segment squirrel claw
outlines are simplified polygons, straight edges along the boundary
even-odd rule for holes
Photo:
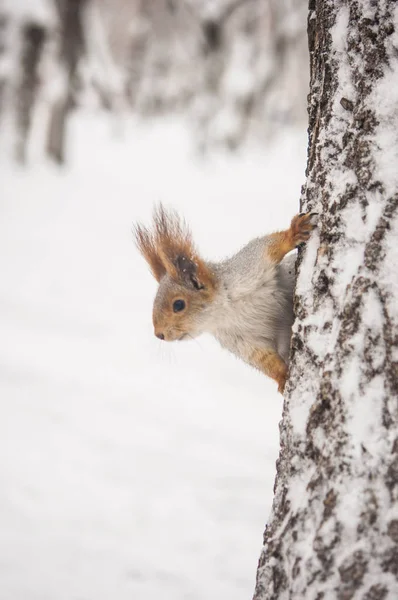
[[[314,228],[316,223],[314,217],[317,216],[317,213],[301,213],[297,215],[292,219],[290,230],[292,237],[293,245],[297,246],[302,243],[308,241],[311,232]]]

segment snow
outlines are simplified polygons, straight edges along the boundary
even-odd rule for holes
[[[393,196],[396,192],[398,181],[396,165],[398,158],[398,138],[396,128],[398,116],[397,64],[394,55],[391,59],[385,67],[384,75],[375,82],[372,92],[364,101],[370,112],[374,111],[377,125],[372,148],[372,158],[375,162],[374,180],[382,182],[383,187],[382,191],[367,191],[367,208],[362,215],[356,206],[347,207],[341,214],[344,220],[350,247],[337,249],[335,256],[335,264],[339,266],[340,287],[335,287],[334,297],[350,300],[351,291],[349,287],[356,274],[369,276],[363,264],[363,255],[365,247],[373,235],[386,207],[386,198]],[[363,324],[357,334],[352,336],[350,343],[354,353],[350,360],[346,359],[339,388],[347,410],[347,432],[350,437],[355,454],[360,457],[363,447],[363,440],[366,440],[366,450],[373,456],[377,457],[385,453],[385,442],[382,438],[385,432],[381,428],[382,418],[380,402],[380,395],[384,387],[384,377],[375,375],[358,397],[358,383],[362,378],[361,373],[365,341],[371,341],[368,357],[374,370],[381,370],[386,358],[384,347],[377,339],[383,339],[383,327],[384,317],[379,295],[371,288],[363,298],[362,317]],[[345,7],[339,10],[333,33],[333,40],[336,56],[339,61],[339,90],[336,96],[336,100],[343,96],[354,101],[355,95],[350,78],[350,66],[344,52],[346,45],[349,10]],[[395,264],[387,233],[386,252],[378,282],[391,281],[391,266]],[[336,194],[347,184],[344,171],[342,176],[334,178],[336,182]],[[398,40],[398,35],[395,31],[389,46],[390,50]],[[374,18],[373,7],[369,11],[369,18]],[[386,268],[390,271],[383,280],[383,272]],[[394,7],[395,21],[398,16],[398,8]],[[391,219],[392,232],[396,230]]]
[[[376,111],[378,124],[372,156],[376,159],[375,179],[379,178],[387,186],[383,192],[367,190],[367,206],[359,210],[357,205],[351,203],[338,211],[345,234],[341,241],[334,246],[334,265],[330,265],[327,249],[320,246],[319,237],[315,231],[307,245],[296,290],[306,305],[309,316],[300,323],[301,327],[312,329],[307,341],[309,349],[321,360],[329,356],[328,369],[332,369],[333,358],[340,325],[335,316],[347,303],[351,284],[363,265],[365,248],[376,228],[385,206],[385,196],[395,193],[398,183],[397,175],[398,145],[397,128],[393,126],[396,120],[397,110],[396,61],[391,60],[383,76],[375,85],[367,101],[369,108]],[[333,106],[333,117],[328,128],[319,134],[319,143],[322,147],[322,159],[325,163],[330,161],[330,171],[325,186],[335,202],[349,189],[356,187],[358,182],[354,172],[345,161],[346,150],[342,140],[352,121],[352,112],[344,109],[340,102],[343,97],[350,100],[355,108],[357,100],[357,93],[352,78],[352,68],[347,50],[350,10],[348,6],[341,6],[337,12],[335,24],[331,29],[333,44],[333,57],[337,66],[338,89],[334,95]],[[337,308],[325,300],[321,312],[312,307],[312,277],[322,272],[332,282],[333,296],[338,302]],[[305,433],[305,426],[315,390],[308,394],[307,381],[301,393],[296,395],[292,402],[300,402],[299,406],[291,406],[292,424],[294,431],[301,435]],[[358,379],[360,358],[355,363],[347,364],[345,373],[341,380],[342,394],[348,400]],[[363,416],[358,404],[358,413],[354,420],[358,424]],[[340,148],[341,160],[335,161],[336,146]],[[334,139],[335,145],[324,145],[325,138]],[[332,326],[324,330],[321,326],[327,320]],[[330,227],[330,223],[321,222],[318,227]],[[376,300],[371,309],[374,313],[379,305]],[[360,427],[350,431],[354,434],[364,430]],[[315,204],[310,210],[321,212]],[[365,321],[371,323],[368,310]],[[364,348],[357,348],[359,357]],[[398,34],[394,33],[394,42],[398,40]],[[394,13],[398,18],[398,7]],[[308,187],[314,185],[309,180]]]
[[[326,73],[329,82],[315,81],[310,112],[315,121],[313,136],[317,148],[310,148],[309,180],[303,193],[304,208],[321,213],[318,236],[315,231],[306,247],[297,282],[299,320],[293,328],[298,335],[286,397],[284,422],[281,428],[283,450],[276,490],[275,508],[267,534],[259,572],[258,597],[299,598],[362,598],[374,596],[397,598],[396,561],[391,507],[396,499],[394,480],[396,465],[396,430],[394,426],[397,404],[392,357],[397,327],[397,195],[397,112],[396,32],[384,38],[384,32],[394,32],[394,20],[390,20],[389,3],[366,2],[333,8],[330,2],[317,17],[333,20],[331,61],[327,31],[321,31],[312,43],[315,47],[314,77]],[[382,60],[384,49],[389,55],[383,77],[379,78],[375,65]],[[372,24],[379,47],[364,29]],[[358,126],[363,115],[368,115],[370,126]],[[327,109],[329,101],[333,102],[331,119]],[[365,94],[367,79],[373,92]],[[269,558],[277,556],[275,567]]]
[[[182,124],[162,121],[147,127],[133,121],[116,125],[87,113],[73,118],[69,164],[63,171],[38,163],[25,170],[3,166],[0,230],[1,277],[0,282],[0,482],[0,587],[6,600],[107,600],[111,598],[149,600],[239,599],[251,597],[264,526],[271,504],[282,402],[273,383],[220,349],[211,338],[167,346],[154,337],[150,319],[155,283],[132,241],[131,222],[149,219],[154,203],[160,200],[184,213],[204,254],[214,259],[230,254],[254,236],[287,226],[298,209],[298,196],[304,173],[306,145],[305,132],[288,132],[267,149],[257,147],[237,156],[216,156],[205,162],[191,153]]]
[[[25,21],[33,21],[38,22],[44,25],[49,25],[54,24],[55,16],[54,6],[50,0],[29,0],[29,3],[24,0],[2,0],[0,8],[4,9],[7,14],[11,14],[13,18],[22,22]]]
[[[398,41],[398,34],[396,27],[392,35],[389,65],[385,69],[384,76],[378,80],[369,99],[369,105],[376,108],[376,117],[378,122],[376,139],[378,150],[376,153],[377,169],[377,174],[384,183],[386,195],[394,195],[398,187],[398,176],[396,167],[398,158],[398,136],[396,124],[398,120],[398,87],[396,83],[398,75],[398,67],[395,54]],[[398,6],[393,7],[393,22],[398,23]]]
[[[252,45],[247,37],[240,35],[232,48],[229,68],[227,68],[222,82],[222,92],[226,98],[231,98],[236,101],[243,101],[252,93],[256,86],[255,75],[250,69],[252,60]]]

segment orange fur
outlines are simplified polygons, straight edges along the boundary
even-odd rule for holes
[[[269,235],[269,244],[266,250],[267,254],[272,261],[278,263],[283,259],[285,255],[295,248],[292,242],[292,238],[290,234],[290,230],[285,230],[287,231],[277,232]]]
[[[136,225],[134,228],[134,233],[137,247],[149,265],[152,273],[158,283],[166,272],[164,265],[158,253],[156,241],[150,231],[141,225]]]
[[[292,220],[290,228],[284,231],[274,233],[269,236],[269,243],[266,251],[269,258],[274,262],[279,263],[284,257],[288,253],[297,247],[299,244],[308,240],[310,233],[314,226],[311,222],[312,214],[308,213],[296,215]]]
[[[214,286],[214,277],[206,264],[199,256],[194,246],[191,233],[187,225],[179,219],[178,215],[173,211],[167,212],[161,204],[154,210],[152,231],[140,225],[135,226],[135,235],[137,246],[148,263],[155,278],[158,282],[166,273],[176,281],[181,280],[181,270],[178,262],[183,258],[194,264],[197,278],[204,286],[210,288]]]
[[[163,263],[168,274],[174,279],[178,279],[178,274],[176,266],[176,261],[179,256],[184,256],[191,259],[196,258],[196,254],[192,239],[191,232],[185,223],[180,221],[178,216],[174,211],[166,212],[163,206],[161,205],[155,209],[153,218],[154,224],[154,234],[158,254]]]
[[[265,350],[254,350],[250,356],[250,362],[266,375],[275,380],[278,384],[278,391],[283,394],[288,372],[288,368],[285,362],[277,352],[270,349]]]

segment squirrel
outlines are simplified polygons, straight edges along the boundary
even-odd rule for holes
[[[295,255],[285,256],[308,239],[314,226],[316,213],[300,213],[293,218],[288,229],[254,239],[233,256],[218,263],[205,261],[196,250],[190,230],[174,211],[168,211],[160,204],[154,211],[152,230],[138,224],[134,227],[136,244],[149,265],[153,275],[159,284],[153,307],[154,334],[161,340],[170,341],[192,339],[205,332],[213,335],[223,347],[277,382],[279,392],[283,393],[287,377],[292,323],[294,319],[293,306],[293,292],[295,280]]]

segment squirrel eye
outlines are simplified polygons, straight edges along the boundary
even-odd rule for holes
[[[173,311],[176,312],[180,312],[184,310],[186,305],[184,300],[178,299],[179,300],[175,300],[173,304]]]

